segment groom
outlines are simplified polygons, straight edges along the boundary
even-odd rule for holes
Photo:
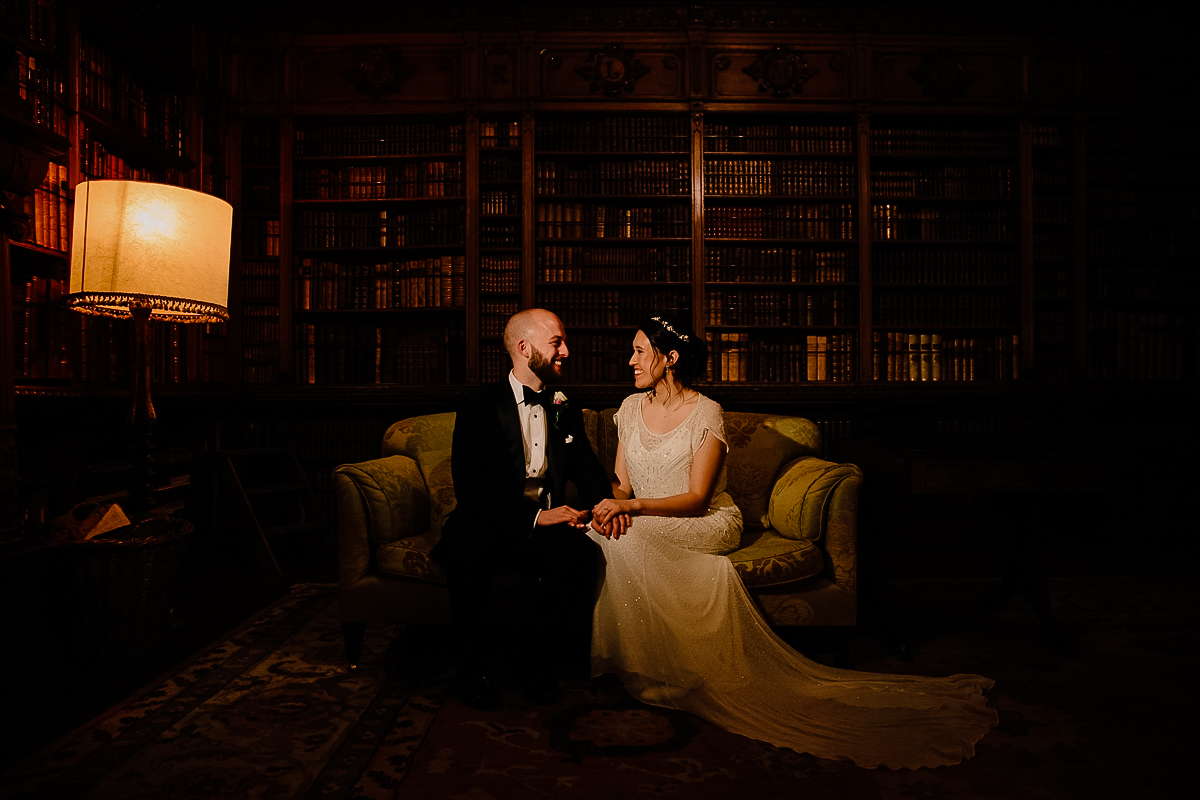
[[[483,711],[499,706],[499,688],[485,656],[491,631],[488,619],[492,580],[499,575],[522,574],[533,584],[532,611],[517,622],[522,694],[533,703],[552,706],[558,699],[556,670],[567,658],[581,664],[587,656],[597,565],[597,548],[586,534],[591,512],[563,505],[566,482],[572,481],[590,510],[601,499],[612,497],[611,486],[586,437],[581,413],[550,387],[561,380],[563,360],[569,356],[564,327],[557,316],[543,309],[528,309],[511,317],[503,337],[513,369],[502,381],[484,388],[459,408],[453,433],[451,467],[457,505],[445,523],[441,538],[431,555],[446,571],[459,659],[458,694],[465,703]],[[573,651],[561,652],[552,645],[563,638]]]

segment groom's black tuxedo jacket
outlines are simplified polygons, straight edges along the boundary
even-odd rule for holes
[[[529,541],[538,505],[524,496],[526,465],[517,404],[507,378],[470,396],[458,409],[453,436],[451,464],[456,503],[443,528],[441,540],[430,555],[445,566],[463,559],[477,562],[499,556],[502,551]],[[547,407],[547,467],[544,481],[554,507],[564,503],[566,482],[573,482],[588,509],[601,500],[612,496],[611,485],[586,436],[581,412],[570,404]]]

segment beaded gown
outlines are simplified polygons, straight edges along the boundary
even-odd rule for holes
[[[808,660],[781,641],[762,619],[725,554],[739,546],[742,524],[741,514],[727,492],[723,467],[707,513],[696,517],[637,516],[620,540],[608,540],[592,531],[604,554],[604,574],[593,619],[592,674],[616,673],[630,693],[646,703],[688,711],[732,732],[824,758],[847,759],[865,767],[911,768],[955,764],[974,754],[974,745],[999,719],[982,694],[993,682],[978,675],[956,675],[945,678],[878,674],[835,669]],[[651,434],[642,419],[640,394],[626,398],[615,417],[634,496],[646,498],[677,495],[687,491],[693,455],[710,435],[727,444],[720,405],[702,395],[689,418],[667,434]]]

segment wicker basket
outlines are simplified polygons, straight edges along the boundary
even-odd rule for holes
[[[95,539],[70,544],[80,600],[83,641],[90,655],[106,659],[120,659],[148,653],[161,643],[168,627],[184,552],[193,525],[182,520],[156,518],[118,529]]]

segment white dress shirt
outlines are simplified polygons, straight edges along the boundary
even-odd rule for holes
[[[539,478],[545,475],[547,463],[545,451],[547,443],[546,409],[539,405],[528,405],[524,402],[523,385],[510,370],[509,382],[513,390],[521,425],[525,456],[527,478]]]

